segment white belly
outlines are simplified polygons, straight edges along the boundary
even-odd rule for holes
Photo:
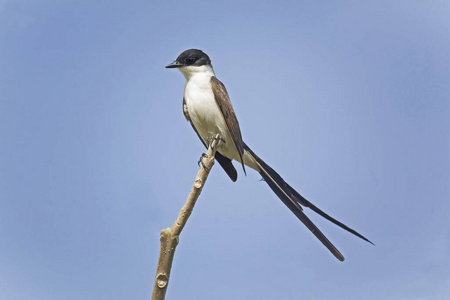
[[[208,140],[219,133],[222,140],[219,147],[218,152],[227,157],[235,160],[241,163],[241,159],[230,134],[222,113],[215,99],[211,86],[210,80],[213,73],[209,74],[195,74],[186,81],[185,85],[184,96],[190,120],[205,144],[208,144]],[[251,157],[245,151],[243,156],[244,164],[256,170],[259,169]]]
[[[209,138],[214,137],[218,132],[223,140],[218,151],[226,157],[240,161],[239,156],[228,130],[225,120],[219,107],[216,102],[210,83],[210,75],[199,75],[191,77],[187,82],[186,81],[184,95],[190,119],[199,134],[206,144]]]

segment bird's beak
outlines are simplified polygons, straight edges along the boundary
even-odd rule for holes
[[[178,68],[183,66],[182,64],[177,61],[174,61],[174,62],[166,66],[165,68]]]

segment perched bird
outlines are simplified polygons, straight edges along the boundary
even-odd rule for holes
[[[205,147],[207,147],[216,134],[220,134],[221,140],[215,158],[233,181],[237,181],[237,172],[232,163],[233,159],[242,164],[244,173],[246,172],[245,165],[257,171],[268,185],[283,202],[297,217],[329,250],[338,260],[343,261],[344,257],[337,249],[305,214],[302,207],[307,207],[331,222],[366,241],[372,243],[366,238],[354,230],[325,213],[302,196],[294,189],[276,172],[252,151],[244,142],[241,135],[240,127],[224,84],[216,78],[209,56],[200,50],[192,49],[182,52],[174,62],[166,66],[166,68],[177,68],[185,76],[186,80],[184,88],[183,111],[186,118],[190,123]]]

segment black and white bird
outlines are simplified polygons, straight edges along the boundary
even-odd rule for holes
[[[338,260],[343,261],[344,257],[316,226],[304,213],[302,206],[309,208],[326,219],[364,240],[371,243],[369,240],[354,230],[325,213],[302,196],[294,189],[276,172],[252,151],[244,142],[241,135],[240,127],[225,87],[215,76],[210,58],[202,50],[192,49],[182,52],[174,62],[166,66],[166,68],[176,68],[182,72],[186,79],[184,88],[183,111],[186,118],[190,123],[206,148],[214,136],[220,133],[221,141],[215,157],[232,181],[237,181],[237,172],[232,163],[233,159],[241,163],[245,174],[245,165],[259,172],[263,179],[283,202],[297,217],[329,250]]]

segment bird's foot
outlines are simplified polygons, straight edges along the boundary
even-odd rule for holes
[[[207,154],[206,153],[202,153],[202,155],[199,159],[198,162],[198,166],[202,165],[201,166],[206,170],[209,171],[209,167],[208,169],[204,163],[203,164],[203,159],[207,157]]]
[[[219,135],[215,135],[211,136],[207,138],[206,139],[206,143],[208,147],[206,148],[210,148],[209,147],[213,142],[214,141],[218,139],[219,139],[219,143],[220,142],[224,142],[224,139],[223,138],[219,136],[219,138],[217,136]]]

